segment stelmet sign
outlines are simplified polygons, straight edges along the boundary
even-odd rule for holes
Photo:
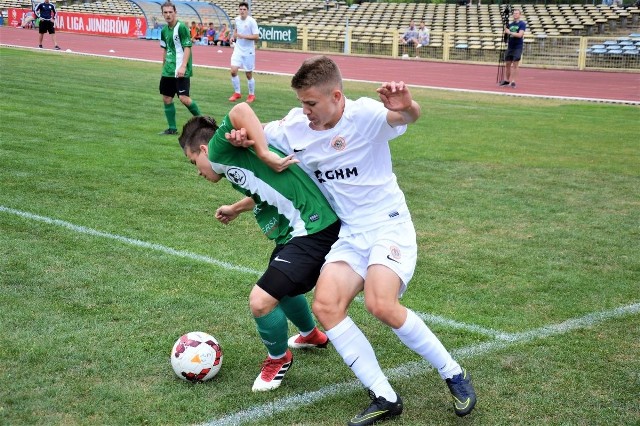
[[[297,42],[297,27],[293,26],[259,26],[259,30],[260,40],[263,41],[281,43],[293,43]]]

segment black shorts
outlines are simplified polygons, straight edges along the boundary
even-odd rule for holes
[[[180,96],[189,96],[190,86],[190,78],[179,78],[162,76],[159,85],[159,92],[164,96],[173,98],[177,94]]]
[[[44,34],[48,32],[49,34],[53,34],[55,33],[55,29],[54,22],[52,21],[41,19],[39,23],[39,32],[40,34]]]
[[[256,283],[259,287],[278,300],[285,296],[294,296],[308,292],[315,286],[326,255],[335,241],[337,241],[340,228],[340,220],[316,234],[292,238],[287,244],[277,246],[272,253],[268,269]]]
[[[522,54],[522,47],[517,47],[519,48],[508,48],[505,54],[505,61],[514,62],[520,61]]]

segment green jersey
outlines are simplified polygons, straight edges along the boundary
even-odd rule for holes
[[[162,72],[162,76],[169,77],[176,77],[176,70],[182,65],[185,53],[185,48],[192,48],[192,43],[189,29],[184,23],[177,21],[176,25],[171,29],[167,24],[162,28],[160,44],[162,48],[166,50],[166,56]],[[192,75],[192,55],[189,55],[184,77],[189,79]]]
[[[265,236],[279,244],[284,244],[293,237],[317,233],[339,220],[321,191],[306,173],[296,164],[290,166],[283,172],[275,172],[260,160],[253,149],[235,148],[226,139],[224,135],[233,129],[227,114],[209,143],[209,160],[215,172],[226,177],[238,191],[253,198],[256,203],[254,215]],[[270,150],[283,156],[283,154],[270,146]]]

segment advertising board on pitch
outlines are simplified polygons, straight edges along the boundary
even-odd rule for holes
[[[259,26],[259,30],[260,40],[263,41],[281,43],[293,43],[297,42],[297,27],[293,26]]]

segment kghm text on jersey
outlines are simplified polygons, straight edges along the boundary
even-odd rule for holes
[[[335,180],[348,179],[352,177],[358,176],[358,171],[356,166],[352,168],[339,169],[335,170],[323,171],[317,170],[314,172],[315,176],[320,183],[324,183],[328,180]]]

